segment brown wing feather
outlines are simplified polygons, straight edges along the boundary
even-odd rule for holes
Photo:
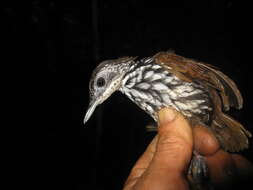
[[[213,118],[212,122],[210,126],[215,135],[219,141],[223,149],[228,151],[235,152],[248,148],[248,137],[251,137],[251,133],[244,128],[240,123],[222,112],[221,107],[222,107],[220,98],[217,93],[216,91],[212,91],[210,92],[214,102],[215,102],[214,107],[214,111]]]
[[[205,85],[210,88],[210,95],[212,99],[214,106],[214,111],[212,121],[210,126],[215,135],[224,149],[232,152],[241,150],[248,147],[248,137],[251,137],[251,134],[238,122],[229,116],[222,112],[222,105],[226,112],[231,107],[242,108],[243,102],[242,96],[235,83],[228,77],[214,67],[205,63],[199,62],[179,56],[171,52],[160,52],[154,56],[156,63],[162,65],[168,69],[178,77],[184,81],[191,82],[197,80],[201,81]]]
[[[162,65],[168,68],[171,68],[170,71],[183,80],[190,82],[194,80],[199,80],[203,81],[206,85],[216,89],[221,97],[222,98],[223,106],[226,111],[232,106],[240,109],[242,108],[243,100],[240,92],[234,82],[228,77],[221,72],[217,70],[212,66],[207,64],[182,57],[171,52],[160,52],[154,56],[157,63]]]
[[[221,92],[220,94],[222,98],[225,110],[229,110],[229,107],[236,107],[237,109],[241,109],[243,104],[243,99],[240,92],[237,87],[235,83],[227,76],[221,72],[210,67],[202,63],[197,63],[201,66],[206,68],[210,73],[211,74],[212,72],[212,76],[216,76],[218,80],[219,85]],[[212,77],[209,78],[212,79]]]

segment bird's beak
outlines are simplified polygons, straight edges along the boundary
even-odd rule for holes
[[[84,120],[84,124],[88,121],[94,111],[96,107],[99,103],[99,101],[95,100],[91,100],[93,101],[90,101],[89,107],[86,113]]]

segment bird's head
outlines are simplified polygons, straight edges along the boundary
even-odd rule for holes
[[[89,86],[90,96],[90,101],[89,106],[84,119],[84,123],[86,123],[91,116],[95,109],[98,105],[103,103],[110,95],[121,87],[121,83],[123,78],[125,74],[128,70],[130,65],[135,62],[134,61],[135,57],[125,57],[117,59],[104,61],[98,65],[96,69],[94,70],[90,80]]]

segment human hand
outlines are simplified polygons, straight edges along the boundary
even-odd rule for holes
[[[197,126],[192,129],[182,115],[175,111],[170,109],[164,109],[159,112],[159,122],[158,133],[134,166],[124,186],[124,190],[154,190],[189,189],[189,185],[187,179],[187,172],[192,155],[193,149],[205,157],[205,160],[209,169],[209,173],[211,182],[219,187],[223,186],[230,183],[230,180],[237,176],[241,176],[242,180],[245,177],[253,176],[253,167],[251,163],[239,155],[234,154],[230,154],[220,149],[220,147],[216,139],[208,129],[201,126]]]

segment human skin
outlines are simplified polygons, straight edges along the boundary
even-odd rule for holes
[[[214,187],[224,188],[230,186],[235,179],[241,179],[248,178],[253,176],[253,165],[243,157],[237,154],[231,154],[226,152],[221,149],[218,142],[209,129],[201,126],[197,126],[192,129],[185,118],[180,114],[172,109],[164,108],[158,113],[159,121],[158,133],[154,138],[132,169],[129,176],[126,181],[123,190],[180,190],[189,189],[189,184],[187,180],[187,173],[191,158],[194,150],[204,157],[208,167],[210,180]]]

